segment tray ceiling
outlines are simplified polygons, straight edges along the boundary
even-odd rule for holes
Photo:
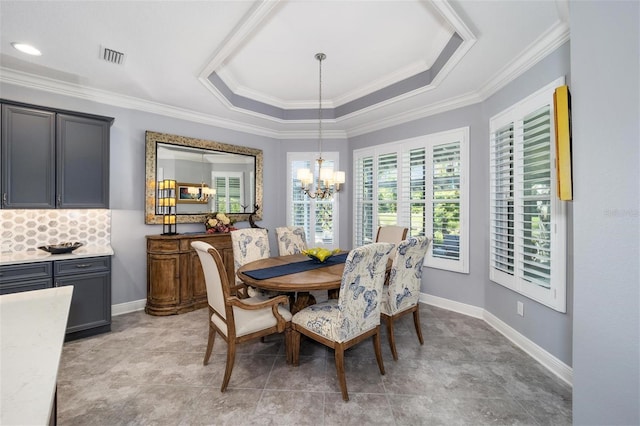
[[[1,1],[0,6],[0,81],[172,116],[248,132],[282,138],[313,137],[317,130],[318,84],[318,62],[313,56],[320,51],[328,55],[323,64],[324,137],[352,136],[482,100],[568,39],[564,1],[523,1],[257,1],[121,2],[99,1]],[[40,57],[27,56],[12,48],[10,42],[29,42],[43,51]],[[105,48],[124,54],[120,64],[105,61],[102,56]]]

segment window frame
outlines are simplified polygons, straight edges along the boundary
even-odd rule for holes
[[[490,147],[489,172],[489,274],[490,280],[562,313],[566,313],[567,203],[557,198],[557,186],[555,120],[553,97],[554,89],[565,84],[565,78],[561,77],[493,116],[489,119],[489,143]],[[521,205],[531,197],[524,194],[524,181],[523,148],[525,139],[520,129],[526,117],[536,111],[547,106],[549,110],[549,195],[543,199],[549,201],[550,210],[549,243],[550,260],[549,289],[525,278],[524,259],[526,255],[524,244],[526,228],[523,224],[525,215]],[[500,248],[496,242],[499,233],[496,229],[494,206],[496,194],[496,166],[493,154],[496,142],[494,134],[510,124],[513,126],[513,164],[511,168],[513,177],[512,189],[513,195],[512,215],[513,229],[513,261],[500,260],[501,264],[509,264],[513,269],[513,274],[494,266],[497,252]]]
[[[296,161],[307,161],[312,168],[316,165],[318,156],[317,152],[287,152],[286,188],[287,192],[286,203],[286,222],[287,226],[298,226],[293,223],[293,190],[299,191],[300,187],[294,184],[298,177],[293,175],[292,163]],[[332,205],[332,244],[316,243],[316,232],[312,225],[316,222],[315,217],[317,199],[308,198],[310,215],[309,224],[311,235],[305,230],[308,247],[320,246],[333,249],[339,247],[339,205],[340,193],[336,192],[331,199]],[[339,159],[340,157],[339,152],[323,152],[322,156],[326,163],[333,162],[334,166],[334,170],[340,170]],[[314,171],[314,182],[318,180]]]
[[[433,184],[434,148],[459,143],[459,185],[460,197],[457,202],[459,203],[459,259],[449,259],[433,254],[433,241],[424,259],[424,266],[461,273],[469,273],[469,159],[469,126],[378,145],[353,151],[353,205],[354,219],[353,246],[367,243],[359,228],[358,215],[364,203],[357,198],[361,192],[358,187],[360,179],[359,172],[359,162],[372,157],[373,181],[371,199],[367,201],[372,204],[372,233],[375,234],[379,221],[377,205],[378,201],[377,170],[380,156],[396,153],[398,160],[397,183],[397,225],[410,227],[411,213],[411,205],[424,201],[425,206],[424,211],[425,219],[424,233],[433,239],[434,230],[433,207],[437,202],[433,199]],[[410,151],[425,149],[425,194],[422,200],[411,199],[410,186],[406,184],[410,178]],[[370,239],[376,239],[373,234]],[[408,235],[412,235],[410,229]]]

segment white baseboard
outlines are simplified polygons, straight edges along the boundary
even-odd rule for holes
[[[473,317],[482,319],[489,325],[495,329],[537,361],[551,372],[572,387],[573,372],[572,368],[523,335],[491,313],[483,309],[478,307],[423,293],[420,293],[420,301],[427,304]]]
[[[471,305],[436,296],[423,293],[420,293],[420,301],[427,304],[452,311],[476,318],[484,319],[484,309]]]
[[[116,316],[132,312],[144,310],[146,303],[146,299],[139,299],[141,300],[132,301],[114,305],[112,305],[112,316]]]

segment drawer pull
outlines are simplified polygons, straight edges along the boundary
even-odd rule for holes
[[[92,266],[92,264],[79,264],[74,267],[82,269],[87,268]]]

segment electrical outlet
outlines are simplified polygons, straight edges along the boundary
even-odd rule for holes
[[[517,302],[517,314],[521,316],[524,316],[524,306],[522,302],[518,301]]]

